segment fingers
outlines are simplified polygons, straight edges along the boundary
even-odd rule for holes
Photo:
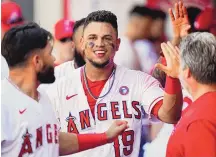
[[[188,20],[188,15],[186,7],[183,5],[182,8],[183,12],[183,16]]]
[[[168,49],[167,51],[166,43],[162,43],[161,46],[161,48],[163,52],[164,56],[167,61],[170,59],[170,55]]]
[[[171,21],[175,21],[175,17],[171,8],[169,8],[169,15],[171,19]]]
[[[183,3],[180,1],[178,4],[179,12],[179,16],[183,18],[184,17],[183,10]]]
[[[179,61],[179,57],[180,59],[179,54],[178,52],[173,45],[169,42],[168,41],[167,45],[166,45],[171,57],[176,60]]]
[[[167,75],[168,69],[167,71],[167,67],[160,63],[156,63],[158,64],[155,64],[155,68],[157,68],[162,71],[166,73]]]
[[[175,18],[179,18],[179,8],[178,3],[175,3]]]

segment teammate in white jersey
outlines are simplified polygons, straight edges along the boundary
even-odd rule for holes
[[[55,75],[56,79],[60,78],[64,76],[70,76],[70,75],[73,70],[82,66],[85,64],[85,61],[83,57],[83,53],[81,49],[81,39],[83,30],[83,26],[85,21],[85,18],[83,18],[75,22],[73,29],[73,37],[74,47],[74,60],[63,63],[55,67]]]
[[[152,114],[156,117],[165,122],[172,123],[176,123],[181,115],[182,99],[181,87],[176,75],[172,72],[172,62],[168,62],[167,71],[167,85],[164,93],[158,81],[149,75],[138,71],[134,71],[123,67],[117,66],[113,63],[114,56],[119,47],[120,41],[118,37],[118,32],[117,17],[112,13],[108,11],[96,11],[88,15],[85,22],[82,43],[86,62],[85,66],[73,71],[70,78],[65,77],[59,80],[49,88],[47,92],[60,120],[61,131],[65,132],[82,133],[104,132],[113,121],[117,119],[122,119],[127,120],[130,128],[127,130],[112,143],[97,148],[72,155],[83,157],[91,155],[93,157],[101,156],[102,157],[120,157],[129,156],[134,157],[138,156],[140,143],[141,127],[141,108],[142,106],[150,118]]]
[[[127,128],[127,121],[116,121],[106,132],[99,134],[85,134],[79,135],[59,132],[60,126],[49,100],[45,93],[39,92],[37,90],[37,86],[41,83],[53,83],[55,79],[54,72],[54,58],[52,55],[52,38],[51,34],[34,23],[30,23],[24,25],[12,28],[6,33],[2,41],[2,55],[6,60],[9,66],[10,70],[9,78],[2,81],[1,98],[2,98],[1,105],[1,155],[4,157],[11,157],[16,156],[20,157],[24,156],[37,157],[56,157],[60,155],[65,155],[96,147],[111,142],[122,132]]]

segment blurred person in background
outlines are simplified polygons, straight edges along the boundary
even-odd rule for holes
[[[153,10],[154,14],[154,18],[152,22],[152,25],[150,31],[151,36],[150,34],[149,40],[154,44],[154,48],[156,49],[157,55],[159,55],[159,53],[161,50],[160,44],[165,41],[167,40],[165,33],[165,29],[166,17],[167,17],[165,12],[162,10],[158,8],[154,8]]]
[[[114,58],[114,61],[116,64],[124,66],[130,69],[143,71],[142,66],[142,65],[145,61],[137,52],[135,49],[134,45],[133,45],[135,41],[149,38],[150,33],[150,29],[153,18],[153,11],[147,7],[141,6],[138,5],[133,7],[130,12],[129,20],[125,34],[122,38],[121,36],[121,42],[120,47],[116,54]]]
[[[2,2],[1,5],[1,39],[2,39],[4,35],[11,27],[25,23],[24,22],[24,20],[21,8],[19,5],[14,2]]]
[[[150,29],[150,34],[147,39],[135,41],[134,44],[135,49],[141,61],[140,62],[141,67],[142,71],[147,72],[145,73],[151,74],[152,71],[159,57],[160,47],[160,43],[164,41],[165,41],[165,36],[164,32],[166,16],[166,13],[161,10],[157,8],[151,8],[152,10],[152,16],[153,18]]]
[[[83,18],[75,22],[73,29],[73,33],[74,51],[74,59],[70,61],[64,63],[60,65],[55,67],[55,74],[56,78],[59,78],[63,76],[69,76],[70,74],[73,70],[82,66],[86,63],[85,62],[83,54],[81,47],[81,40],[83,31],[83,27],[85,20],[85,18]]]
[[[70,61],[74,59],[74,44],[72,38],[73,32],[74,22],[69,20],[63,19],[61,20],[59,20],[55,25],[55,30],[54,34],[55,38],[55,43],[54,48],[56,60],[55,62],[55,66],[57,66],[65,62]]]

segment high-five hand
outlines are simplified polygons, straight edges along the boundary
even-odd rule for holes
[[[179,51],[178,47],[175,46],[175,47],[169,42],[165,43],[163,43],[161,44],[161,48],[165,57],[167,65],[167,66],[164,65],[160,63],[158,63],[154,66],[157,66],[155,67],[163,71],[169,76],[173,77],[174,78],[178,78],[179,74],[179,63],[180,65],[179,60],[180,60]]]
[[[175,17],[171,8],[169,10],[169,15],[171,19],[174,33],[174,37],[177,38],[177,37],[180,38],[184,37],[188,35],[188,32],[191,26],[190,25],[188,18],[188,14],[186,9],[184,5],[183,6],[183,2],[180,1],[179,3],[175,3]]]

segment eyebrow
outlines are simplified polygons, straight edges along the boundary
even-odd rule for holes
[[[106,37],[110,37],[113,38],[112,35],[106,34],[108,35],[103,35],[102,38]],[[99,35],[93,34],[89,34],[88,37],[91,36],[97,36]]]

